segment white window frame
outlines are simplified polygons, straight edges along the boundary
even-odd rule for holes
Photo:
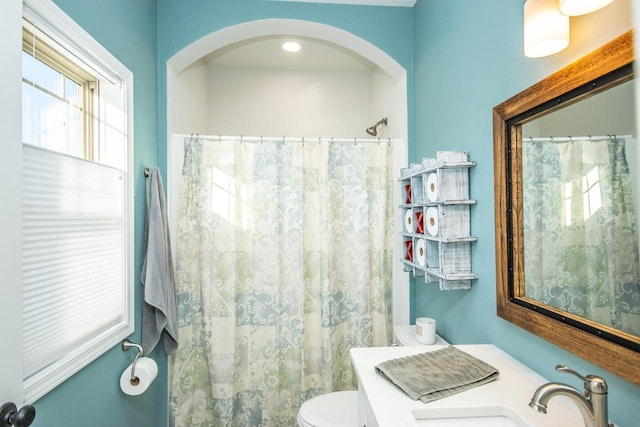
[[[97,335],[88,338],[75,348],[70,348],[68,353],[23,382],[23,395],[26,403],[32,403],[41,397],[126,338],[134,331],[134,239],[133,235],[134,225],[133,152],[133,74],[111,54],[50,0],[24,0],[23,16],[32,22],[36,22],[42,27],[47,29],[63,47],[74,55],[83,65],[91,68],[109,81],[118,81],[124,86],[126,115],[126,139],[127,161],[123,171],[125,182],[125,223],[126,233],[124,253],[124,266],[126,278],[126,293],[124,314],[116,325]]]

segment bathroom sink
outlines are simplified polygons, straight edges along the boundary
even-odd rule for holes
[[[413,410],[412,414],[416,420],[417,425],[427,425],[432,427],[436,427],[440,426],[445,427],[469,427],[480,426],[503,427],[530,427],[530,425],[515,412],[510,408],[506,406],[491,406],[489,407],[471,407],[449,408],[426,408]]]

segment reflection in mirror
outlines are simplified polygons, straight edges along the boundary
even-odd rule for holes
[[[636,336],[640,336],[640,272],[637,219],[638,205],[638,141],[633,136],[636,130],[633,79],[522,125],[522,169],[525,296],[552,307]]]
[[[494,179],[495,185],[497,312],[499,316],[556,345],[635,384],[640,386],[640,224],[636,215],[640,210],[640,165],[634,106],[632,33],[628,32],[588,55],[528,88],[494,108]]]

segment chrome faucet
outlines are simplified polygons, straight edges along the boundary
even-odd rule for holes
[[[573,374],[584,382],[584,392],[581,393],[573,387],[562,383],[552,382],[544,384],[536,390],[529,404],[530,407],[543,414],[547,414],[547,405],[549,401],[553,396],[560,395],[568,396],[576,403],[585,421],[586,427],[614,427],[614,425],[608,421],[608,414],[607,399],[608,389],[606,381],[600,377],[592,375],[583,376],[568,367],[564,365],[557,365],[555,369],[560,372]]]

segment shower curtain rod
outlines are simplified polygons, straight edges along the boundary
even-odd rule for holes
[[[378,143],[383,142],[394,143],[402,142],[402,139],[394,138],[344,138],[322,137],[284,137],[242,136],[211,135],[189,134],[174,134],[173,137],[186,138],[194,138],[214,141],[227,140],[234,140],[246,142],[280,141],[285,142],[322,142],[345,143]]]
[[[563,142],[582,141],[586,140],[593,141],[603,141],[615,139],[628,139],[632,138],[632,135],[616,135],[594,136],[588,135],[590,136],[583,136],[577,137],[573,136],[561,137],[522,137],[523,142],[544,142],[548,141],[553,142]]]

